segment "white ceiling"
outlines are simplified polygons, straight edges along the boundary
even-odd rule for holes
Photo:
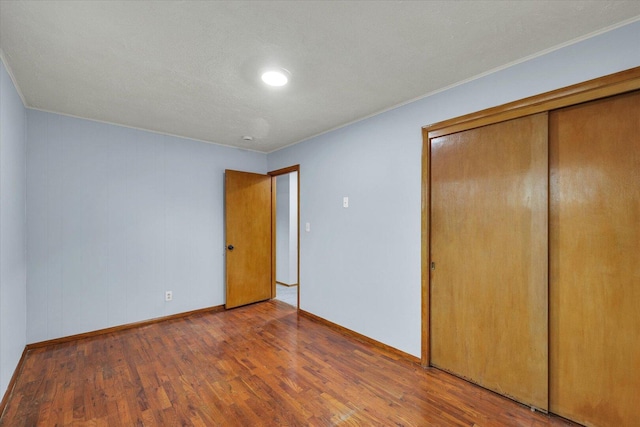
[[[269,152],[341,126],[529,56],[640,17],[640,1],[379,1],[371,2],[300,1],[224,2],[184,1],[1,1],[0,6],[0,48],[28,107],[265,152]],[[274,65],[288,69],[292,76],[289,86],[277,89],[265,87],[260,80],[260,69]],[[254,136],[254,142],[241,141],[244,134]]]

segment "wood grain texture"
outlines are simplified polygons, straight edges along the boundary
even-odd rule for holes
[[[356,340],[313,320],[299,316],[294,308],[275,300],[214,314],[202,314],[115,333],[28,351],[24,366],[0,422],[1,426],[51,426],[60,425],[105,426],[303,426],[357,425],[404,426],[555,426],[571,424],[561,419],[533,412],[519,404],[433,368],[424,369],[383,350]]]
[[[424,148],[428,146],[430,139],[536,113],[565,107],[634,91],[640,88],[640,67],[631,69],[578,84],[503,105],[423,127]],[[422,357],[423,363],[429,363],[430,347],[430,307],[431,285],[429,271],[430,247],[429,230],[430,224],[429,209],[424,206],[430,199],[429,150],[423,148],[422,190],[423,194],[422,223],[423,234],[422,263]],[[635,391],[626,395],[625,399],[637,399],[639,386],[635,386]],[[550,357],[551,368],[560,368],[552,353]],[[602,407],[612,400],[604,398],[606,392],[601,392]],[[637,364],[640,356],[635,356],[634,372],[640,372]],[[599,408],[585,407],[585,412],[597,412]],[[561,265],[560,260],[552,257],[551,261]],[[637,120],[637,114],[628,121]],[[557,392],[552,388],[550,391],[554,396]],[[556,298],[553,293],[549,296],[552,300]],[[559,338],[553,338],[550,346],[554,347],[553,341]],[[555,238],[552,230],[550,238]],[[550,220],[554,220],[552,211]],[[555,292],[553,284],[550,289]],[[594,397],[598,392],[592,392]],[[637,313],[635,319],[640,317]],[[570,298],[568,304],[572,303]]]
[[[551,411],[589,425],[600,426],[638,426],[640,422],[640,91],[555,111],[550,114],[550,231],[550,383]]]
[[[430,269],[429,265],[431,257],[430,238],[430,205],[431,201],[430,196],[431,187],[430,182],[430,143],[427,130],[423,129],[422,163],[421,178],[422,182],[421,191],[421,339],[421,365],[424,367],[430,366],[431,362],[430,345],[431,338],[430,333]]]
[[[272,207],[273,226],[272,230],[277,229],[275,228],[276,218],[276,194],[275,185],[277,176],[283,175],[295,172],[297,173],[297,258],[297,278],[298,282],[290,285],[282,284],[286,286],[299,286],[300,274],[300,194],[301,190],[300,175],[300,165],[298,164],[268,172],[268,175],[272,176],[272,186],[273,190]],[[276,284],[275,280],[276,270],[276,240],[275,231],[274,231],[272,238],[272,249],[273,253],[272,266],[273,283],[272,288],[272,295],[275,295],[275,290]],[[298,308],[300,306],[299,295],[298,291],[297,306]]]
[[[147,320],[143,321],[130,323],[74,335],[62,337],[34,343],[27,344],[24,350],[32,350],[37,348],[46,347],[53,345],[76,341],[82,339],[123,331],[129,329],[137,328],[150,325],[156,323],[188,317],[195,314],[208,313],[213,313],[224,310],[224,305],[219,305],[175,314]]]
[[[268,172],[268,175],[273,176],[278,176],[286,174],[293,172],[299,172],[300,170],[300,165],[298,164],[299,165],[294,165],[287,167]]]
[[[276,282],[277,272],[277,199],[277,176],[271,176],[271,250],[271,273],[270,277],[271,291],[271,297],[275,298],[277,294]]]
[[[390,346],[368,337],[349,329],[308,312],[304,310],[299,310],[299,314],[313,320],[339,332],[343,335],[351,337],[357,340],[378,348],[395,355],[398,357],[417,364],[420,364],[420,359],[416,357]]]
[[[547,315],[548,295],[547,242],[548,188],[547,113],[542,113],[431,140],[431,260],[436,265],[431,272],[431,363],[490,389],[545,411],[548,406],[548,338]]]
[[[0,401],[0,415],[4,412],[10,396],[13,391],[14,387],[15,387],[18,376],[21,371],[24,364],[25,358],[28,350],[27,350],[26,346],[22,353],[18,363],[10,380],[7,386],[7,388],[3,396],[2,401]]]
[[[526,116],[569,106],[640,89],[640,66],[631,69],[598,78],[502,105],[423,127],[427,132],[429,138],[434,138],[491,124]]]
[[[268,299],[273,297],[272,250],[272,207],[271,176],[230,170],[225,170],[225,224],[226,246],[233,245],[234,249],[226,251],[226,308],[231,308]]]

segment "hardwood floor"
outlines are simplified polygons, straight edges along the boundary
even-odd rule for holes
[[[40,348],[29,352],[0,422],[1,426],[261,426],[387,425],[392,426],[533,426],[572,425],[565,420],[532,412],[526,407],[438,370],[424,369],[398,356],[346,336],[320,323],[298,315],[293,307],[276,300],[212,314],[201,314],[69,343]]]

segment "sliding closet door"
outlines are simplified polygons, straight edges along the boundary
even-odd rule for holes
[[[607,426],[637,426],[640,421],[640,93],[636,92],[550,112],[550,357],[550,411],[588,425]]]
[[[431,364],[527,404],[545,410],[548,405],[548,270],[548,176],[547,113],[534,115],[437,138],[431,139]]]

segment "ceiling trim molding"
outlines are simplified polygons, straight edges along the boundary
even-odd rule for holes
[[[130,129],[176,138],[213,145],[221,147],[243,151],[253,152],[266,155],[267,153],[263,151],[253,149],[234,146],[185,136],[159,131],[117,123],[69,114],[45,109],[30,107],[24,107],[30,110],[38,111],[51,114],[68,117],[76,119],[83,120]]]
[[[6,59],[5,53],[1,47],[0,50],[0,60],[3,64],[18,94],[21,99],[24,108],[28,108],[25,98],[18,84],[14,74]]]
[[[618,23],[560,44],[492,69],[483,73],[479,74],[425,94],[411,99],[355,120],[346,123],[308,137],[301,140],[273,150],[266,154],[270,154],[278,151],[340,129],[407,105],[466,84],[517,65],[534,59],[564,48],[573,45],[616,29],[640,21],[640,15],[639,15]]]
[[[640,66],[630,69],[611,74],[536,95],[454,118],[423,126],[423,133],[427,135],[429,140],[447,135],[530,115],[554,110],[628,92],[640,90]]]

